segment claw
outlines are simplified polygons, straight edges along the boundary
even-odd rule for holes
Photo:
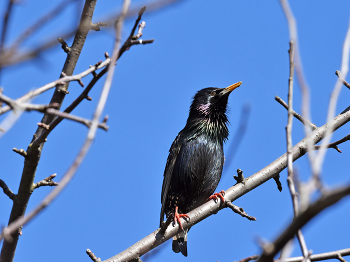
[[[216,200],[219,198],[221,199],[222,203],[225,203],[224,194],[225,196],[225,191],[223,190],[218,193],[215,193],[211,196],[208,198],[208,201],[213,199]]]
[[[190,219],[188,215],[186,214],[179,214],[178,212],[178,208],[176,205],[175,209],[174,220],[175,223],[176,221],[179,225],[182,231],[184,231],[180,218],[182,217],[186,217],[186,218]]]

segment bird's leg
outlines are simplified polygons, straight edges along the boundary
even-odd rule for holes
[[[218,199],[218,197],[221,199],[222,203],[225,203],[224,194],[225,196],[225,191],[223,190],[218,193],[215,193],[211,196],[208,198],[208,201],[213,199],[216,200]]]
[[[186,214],[179,214],[178,211],[178,206],[175,207],[174,222],[177,222],[179,225],[182,231],[184,231],[183,227],[180,220],[181,217],[185,217],[189,219],[190,219],[188,215]]]

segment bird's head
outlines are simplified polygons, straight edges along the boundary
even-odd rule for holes
[[[215,88],[213,87],[205,88],[197,92],[193,99],[190,109],[190,111],[186,126],[190,130],[198,133],[205,132],[212,136],[217,137],[218,135],[220,140],[225,140],[228,135],[228,131],[226,125],[228,121],[226,114],[227,105],[228,97],[231,92],[242,84],[242,82],[238,82],[226,88]]]

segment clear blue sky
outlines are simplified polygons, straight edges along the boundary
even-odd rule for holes
[[[247,177],[260,170],[286,151],[285,129],[287,113],[273,98],[277,95],[286,100],[289,69],[288,50],[289,35],[286,21],[278,1],[244,1],[222,0],[218,1],[184,1],[155,13],[145,13],[143,18],[146,22],[143,39],[156,39],[152,45],[131,47],[118,62],[111,92],[104,113],[110,115],[108,133],[98,130],[96,139],[87,157],[73,180],[58,198],[34,220],[24,228],[18,244],[15,261],[90,261],[85,252],[88,247],[103,260],[115,255],[157,229],[159,221],[161,189],[165,164],[172,141],[185,124],[192,96],[200,89],[209,86],[224,87],[242,80],[243,85],[232,93],[229,100],[230,136],[225,148],[229,148],[237,128],[242,107],[249,104],[251,110],[248,127],[229,169],[225,169],[217,191],[229,188],[235,183],[233,176],[239,167]],[[292,205],[286,182],[286,170],[281,173],[283,192],[278,192],[274,181],[270,181],[237,200],[235,204],[242,207],[258,220],[252,223],[229,210],[224,210],[193,227],[188,236],[188,258],[172,252],[170,242],[148,261],[233,261],[261,253],[256,238],[273,240],[292,219]],[[341,51],[349,21],[350,1],[316,1],[293,1],[291,5],[298,24],[301,55],[307,80],[310,86],[312,121],[319,126],[324,125],[330,94],[338,77],[333,73],[340,68]],[[57,129],[48,137],[37,172],[36,182],[56,172],[58,181],[71,164],[86,137],[87,128],[77,123],[63,121]],[[7,96],[14,98],[58,78],[66,56],[58,46],[44,53],[41,60],[4,70],[1,84]],[[348,223],[350,204],[348,199],[318,216],[303,230],[308,248],[317,253],[331,251],[350,247],[350,230]],[[0,139],[0,176],[13,191],[17,192],[23,166],[23,158],[11,151],[13,147],[26,149],[41,119],[40,113],[25,113],[9,132]],[[23,30],[56,5],[60,1],[28,0],[14,7],[7,44],[11,43]],[[349,183],[350,142],[341,145],[342,155],[333,150],[328,150],[322,176],[328,187]],[[114,36],[112,29],[90,33],[75,71],[80,72],[104,58],[104,51],[111,52]],[[48,37],[60,37],[76,20],[76,7],[72,6],[35,35],[23,48],[28,48]],[[85,101],[73,113],[82,117],[91,118],[103,84],[101,80],[91,92],[92,102]],[[119,10],[122,1],[98,1],[93,21],[100,22],[110,14]],[[5,195],[0,194],[0,225],[6,226],[12,204]],[[295,162],[295,167],[301,180],[306,181],[310,174],[307,157]],[[53,189],[48,187],[35,190],[27,210],[31,210]],[[63,108],[69,105],[83,89],[76,83],[71,83]],[[349,105],[350,91],[343,87],[337,109],[337,114]],[[293,144],[304,137],[302,125],[295,119],[293,129]],[[296,83],[294,105],[296,111],[300,112],[300,89]],[[32,102],[47,104],[53,92],[49,91]],[[349,133],[349,127],[345,126],[336,132],[333,140],[341,138]],[[129,33],[134,19],[127,21],[123,32],[124,40]],[[143,1],[133,1],[132,6],[147,4]],[[297,244],[292,255],[301,255]],[[0,9],[2,15],[6,1],[1,1]],[[86,86],[91,75],[83,80]],[[65,39],[70,46],[72,39]]]

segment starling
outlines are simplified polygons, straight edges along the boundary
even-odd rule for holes
[[[162,206],[160,216],[160,226],[162,225],[165,213],[167,218],[172,215],[183,231],[173,238],[173,243],[172,247],[173,251],[177,253],[181,252],[185,256],[187,256],[187,233],[189,229],[184,230],[180,221],[180,217],[187,217],[186,213],[206,202],[208,199],[219,197],[224,200],[222,195],[224,191],[220,194],[216,193],[211,197],[217,186],[221,178],[224,162],[223,142],[227,140],[228,134],[226,110],[229,94],[236,88],[240,86],[242,82],[238,82],[226,88],[215,88],[213,87],[205,88],[197,92],[193,99],[189,112],[189,116],[185,127],[179,133],[173,142],[170,149],[165,169],[161,197]]]

